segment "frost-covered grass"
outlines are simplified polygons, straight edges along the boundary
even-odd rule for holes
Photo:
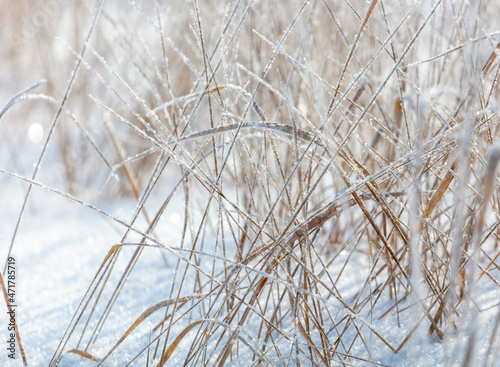
[[[29,366],[263,366],[496,366],[500,357],[499,195],[497,165],[500,156],[497,79],[500,38],[498,1],[323,0],[313,1],[72,1],[54,0],[46,2],[8,1],[1,29],[0,114],[0,257],[5,265],[15,262],[15,298],[3,297],[4,311],[15,303],[17,330],[15,362],[2,351],[1,364],[20,365],[23,354]],[[0,313],[1,340],[9,340],[7,311]],[[8,292],[8,270],[1,275]]]

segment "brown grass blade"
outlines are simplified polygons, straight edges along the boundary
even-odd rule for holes
[[[452,181],[455,176],[455,171],[457,167],[457,160],[452,165],[449,171],[448,171],[429,201],[422,215],[424,219],[428,218],[442,198],[449,187]]]
[[[310,337],[308,332],[307,332],[302,324],[299,319],[297,323],[298,328],[303,337],[305,338],[308,344],[308,346],[312,348],[316,354],[326,366],[329,366],[329,362],[327,358],[320,352]]]
[[[203,322],[203,320],[198,320],[200,321],[196,321],[185,328],[174,340],[162,356],[160,361],[157,366],[158,367],[162,367],[169,359],[173,353],[179,345],[184,337],[195,327]]]
[[[71,353],[76,354],[86,359],[93,360],[91,361],[99,362],[99,359],[91,354],[85,351],[80,350],[76,349],[72,349],[67,352],[67,353]]]
[[[111,349],[101,361],[98,365],[99,366],[105,361],[124,340],[129,336],[131,332],[152,314],[157,311],[167,306],[175,304],[184,302],[190,300],[207,297],[207,294],[194,294],[194,295],[178,298],[180,299],[171,299],[160,302],[150,307],[146,310],[140,315],[123,335],[119,340]],[[175,350],[177,344],[173,349]],[[195,325],[190,328],[195,326]]]
[[[483,68],[483,76],[486,76],[488,73],[494,61],[496,60],[497,56],[497,52],[499,52],[500,50],[500,42],[499,42],[496,48],[492,53],[487,62]]]

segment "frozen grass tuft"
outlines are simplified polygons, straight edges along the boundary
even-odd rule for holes
[[[499,151],[498,87],[500,31],[496,18],[500,5],[494,0],[471,3],[456,1],[237,1],[229,2],[89,1],[76,4],[55,0],[44,5],[31,1],[10,4],[6,22],[10,36],[1,40],[7,72],[0,75],[7,82],[1,92],[15,95],[5,99],[0,115],[2,201],[21,186],[23,194],[18,206],[2,214],[10,219],[8,238],[2,241],[2,259],[31,244],[20,241],[34,196],[56,197],[110,224],[115,241],[106,241],[90,277],[48,358],[39,365],[84,365],[323,366],[392,365],[495,366],[499,356],[500,295],[499,248],[500,201],[497,170]],[[18,342],[22,346],[23,323],[17,324]],[[38,213],[53,213],[46,200]]]

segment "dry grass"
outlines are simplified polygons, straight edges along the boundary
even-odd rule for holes
[[[47,82],[18,96],[2,113],[2,133],[15,145],[25,137],[16,133],[36,118],[45,126],[44,144],[33,171],[14,163],[1,169],[2,174],[29,182],[25,205],[33,185],[42,186],[98,211],[100,201],[134,197],[138,205],[128,223],[112,218],[124,227],[120,244],[111,247],[58,346],[50,363],[55,366],[69,351],[103,365],[144,320],[156,316],[149,344],[136,345],[137,354],[153,365],[212,365],[221,366],[243,360],[245,365],[376,365],[374,344],[397,353],[409,343],[449,341],[454,332],[473,329],[482,308],[476,301],[478,286],[486,283],[500,286],[498,233],[500,200],[495,173],[499,147],[494,144],[499,133],[498,100],[499,4],[493,0],[470,3],[458,1],[289,1],[285,7],[280,1],[186,2],[85,2],[79,5],[55,0],[51,13],[36,1],[10,7],[11,30],[43,12],[52,21],[39,25],[34,36],[2,40],[10,70],[46,78]],[[129,330],[117,330],[115,345],[104,355],[94,355],[100,333],[136,266],[151,247],[158,248],[173,275],[169,290],[148,283],[149,290],[162,294],[163,302],[136,311]],[[180,240],[175,244],[158,229],[167,212],[183,212],[181,225],[171,225]],[[471,365],[476,348],[473,340],[461,353],[459,365]],[[499,344],[492,336],[484,366],[493,366]],[[4,126],[20,117],[29,122],[15,130]],[[400,330],[396,340],[385,322]],[[12,163],[23,153],[11,150]],[[37,56],[27,65],[27,51]],[[10,246],[15,249],[16,227]]]

